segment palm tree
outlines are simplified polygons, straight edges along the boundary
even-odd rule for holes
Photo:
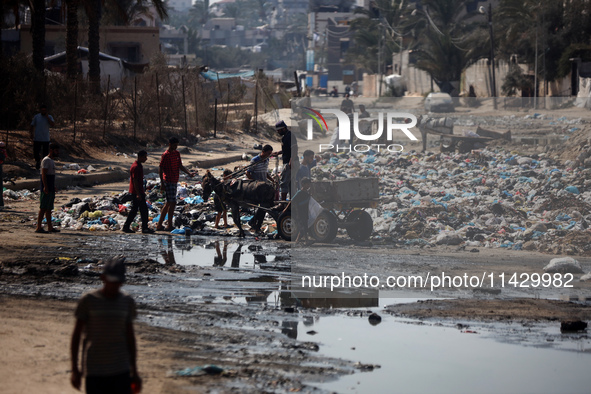
[[[356,9],[354,13],[364,15],[366,18],[357,18],[351,22],[351,29],[354,34],[354,39],[355,45],[349,48],[346,57],[346,62],[375,72],[379,72],[378,58],[387,59],[391,59],[392,53],[396,50],[401,51],[399,37],[405,33],[399,28],[402,22],[404,13],[404,1],[400,0],[378,0],[373,1],[370,9]]]
[[[89,26],[88,30],[89,68],[89,80],[95,87],[95,91],[100,92],[100,72],[99,49],[100,35],[99,31],[102,8],[105,4],[107,0],[84,0],[84,5],[88,20]],[[168,15],[166,8],[165,0],[150,0],[160,18],[165,19]],[[122,7],[120,2],[116,0],[112,0],[107,4],[111,7],[117,7],[122,11],[121,15],[125,24],[129,23],[129,19],[131,8]],[[135,0],[135,6],[144,6],[147,0]]]
[[[236,19],[240,18],[240,17],[243,12],[242,3],[237,1],[237,2],[225,4],[223,10],[223,17],[228,18],[236,18]]]
[[[197,0],[189,11],[190,18],[189,21],[192,26],[200,26],[206,23],[209,19],[209,0]]]
[[[0,59],[1,61],[3,57],[2,42],[2,28],[4,28],[4,19],[6,11],[6,8],[4,0],[0,0]]]
[[[465,69],[485,53],[485,46],[476,42],[480,36],[474,34],[478,27],[478,22],[467,22],[472,15],[464,13],[466,9],[467,0],[422,0],[422,6],[414,11],[407,8],[405,18],[405,32],[414,32],[415,41],[414,47],[417,58],[416,67],[429,73],[442,91],[447,93],[451,93],[457,90],[462,73]]]
[[[67,72],[68,78],[75,79],[78,73],[78,56],[77,52],[78,36],[78,12],[79,0],[66,0],[67,13],[66,38],[66,50]]]
[[[571,63],[568,59],[579,56],[573,55],[573,50],[582,43],[588,51],[591,34],[591,17],[588,12],[589,4],[586,0],[572,0],[567,3],[550,0],[501,0],[495,14],[498,26],[497,30],[500,36],[499,45],[499,55],[507,59],[516,54],[519,58],[521,63],[529,63],[535,70],[536,53],[540,64],[537,70],[539,74],[544,66],[543,79],[552,80],[566,76],[571,71]]]
[[[45,0],[32,0],[31,4],[32,22],[32,35],[33,57],[33,62],[35,69],[42,73],[44,69],[45,47]]]
[[[99,58],[100,46],[100,33],[99,33],[101,14],[101,0],[89,0],[84,3],[89,25],[88,28],[88,48],[89,52],[88,57],[88,77],[90,82],[94,87],[94,89],[97,93],[100,92],[100,62]]]

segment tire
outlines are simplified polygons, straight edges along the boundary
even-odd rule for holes
[[[309,230],[311,235],[317,242],[324,243],[329,243],[333,241],[336,237],[338,228],[337,219],[335,215],[331,211],[325,210],[319,214],[316,220],[312,226]]]
[[[347,233],[350,237],[352,239],[356,241],[364,241],[368,239],[371,235],[373,231],[373,221],[370,215],[366,211],[360,210],[355,210],[348,215],[346,219],[346,227]]]
[[[294,230],[295,221],[292,221],[291,212],[287,212],[280,215],[276,223],[278,232],[281,238],[287,241],[291,241]]]
[[[473,148],[473,143],[466,141],[462,141],[458,143],[457,146],[458,153],[466,153],[470,152]]]

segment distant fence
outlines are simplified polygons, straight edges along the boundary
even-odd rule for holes
[[[195,69],[181,68],[155,67],[142,74],[124,78],[119,81],[103,80],[100,94],[95,93],[91,84],[86,80],[70,81],[63,74],[47,73],[42,76],[35,74],[27,60],[16,58],[2,61],[0,70],[8,73],[5,84],[1,86],[0,127],[5,131],[12,129],[27,130],[40,102],[46,103],[50,114],[55,118],[56,127],[71,133],[74,142],[81,138],[92,138],[122,135],[135,138],[154,139],[165,137],[173,133],[177,135],[209,135],[229,129],[252,130],[251,118],[257,113],[277,107],[275,87],[272,81],[262,75],[257,75],[252,81],[233,78],[205,81]]]

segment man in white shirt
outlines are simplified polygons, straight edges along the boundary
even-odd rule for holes
[[[51,143],[49,146],[49,154],[43,160],[40,165],[41,166],[40,207],[37,222],[36,233],[59,232],[59,230],[54,228],[52,224],[52,211],[54,207],[55,195],[55,164],[54,159],[59,156],[59,145],[55,143]],[[46,218],[48,229],[47,231],[43,229],[42,222],[44,217]]]

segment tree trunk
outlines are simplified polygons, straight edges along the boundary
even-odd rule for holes
[[[2,35],[2,26],[0,26],[0,62],[3,58],[3,52]],[[3,0],[0,0],[0,16],[1,14],[3,18],[4,16],[4,7]]]
[[[33,60],[34,66],[41,74],[44,70],[45,44],[45,0],[33,0],[34,11],[32,17],[32,34]]]
[[[77,15],[79,0],[66,0],[67,14],[67,25],[66,48],[67,70],[67,77],[74,80],[77,76],[79,71],[78,64],[78,55],[77,51],[78,37],[78,20]]]
[[[100,62],[99,58],[100,42],[100,35],[99,31],[101,15],[101,4],[100,0],[93,0],[90,11],[88,14],[89,23],[88,34],[88,41],[89,57],[88,55],[89,67],[88,76],[94,92],[99,93],[100,91]]]

